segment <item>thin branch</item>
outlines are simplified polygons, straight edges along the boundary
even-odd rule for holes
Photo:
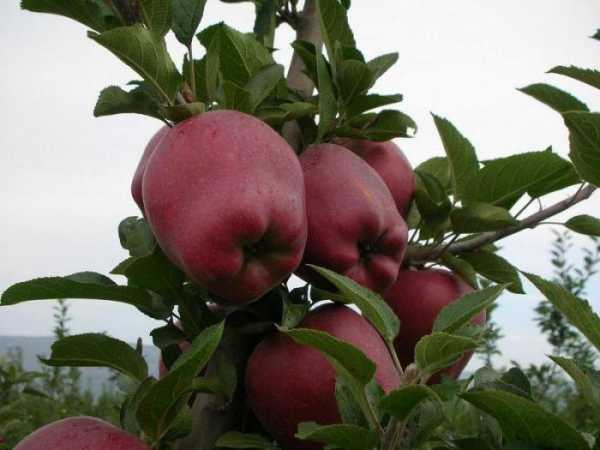
[[[459,242],[454,243],[448,247],[447,251],[453,254],[458,254],[465,253],[476,250],[486,245],[497,241],[528,228],[534,228],[542,222],[568,209],[572,206],[589,198],[597,188],[591,185],[587,185],[580,189],[573,195],[566,199],[539,211],[524,219],[516,225],[497,231],[483,233],[472,238]],[[409,248],[407,255],[407,261],[413,264],[418,264],[434,260],[439,251],[439,246],[413,246]]]

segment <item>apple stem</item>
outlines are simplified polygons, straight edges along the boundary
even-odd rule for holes
[[[576,193],[566,199],[544,208],[522,220],[517,224],[498,231],[482,233],[472,238],[459,242],[453,243],[445,250],[452,254],[460,254],[470,252],[479,249],[488,244],[495,242],[529,228],[534,228],[542,222],[568,209],[576,204],[588,199],[595,191],[597,187],[587,184],[579,187]],[[410,246],[408,250],[406,259],[410,264],[414,265],[436,260],[439,256],[440,248],[439,244],[431,246]]]

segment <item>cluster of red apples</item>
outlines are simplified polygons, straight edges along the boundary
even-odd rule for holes
[[[255,301],[294,273],[317,287],[324,283],[308,265],[327,267],[382,295],[403,323],[395,347],[404,368],[413,362],[416,342],[430,331],[440,310],[472,289],[451,272],[402,267],[409,234],[405,220],[416,183],[410,164],[395,143],[345,139],[311,146],[298,156],[281,136],[260,120],[240,112],[221,110],[198,115],[171,127],[163,127],[150,141],[134,176],[131,193],[147,219],[163,252],[192,280],[210,291],[222,305],[243,305]],[[329,362],[318,351],[298,344],[277,331],[264,339],[255,349],[247,363],[245,379],[246,400],[260,422],[285,450],[316,450],[323,446],[295,438],[299,423],[311,421],[324,425],[342,422],[335,397],[336,372]],[[312,309],[298,326],[323,331],[362,350],[377,366],[375,379],[386,393],[399,387],[401,379],[383,339],[364,317],[344,305],[327,303]],[[47,448],[104,450],[147,449],[145,444],[113,426],[92,418],[69,418],[44,427],[21,442],[15,450],[39,450]],[[456,379],[469,359],[468,354],[443,373]],[[486,318],[483,313],[474,320],[480,325]],[[180,346],[184,351],[190,345],[183,341]],[[439,373],[430,382],[441,379]]]
[[[416,342],[430,332],[440,310],[472,289],[449,271],[419,270],[402,267],[409,234],[405,220],[415,188],[415,178],[408,160],[394,143],[344,139],[312,146],[298,156],[283,138],[260,120],[239,112],[222,110],[202,114],[170,128],[161,128],[148,145],[133,179],[132,194],[148,221],[162,250],[189,278],[208,289],[224,305],[250,304],[294,273],[317,287],[323,282],[308,265],[327,267],[384,296],[402,322],[401,332],[396,341],[397,354],[405,367],[413,361]],[[248,361],[245,383],[248,403],[264,427],[286,449],[312,449],[320,446],[294,438],[299,423],[309,421],[330,425],[341,421],[335,398],[335,370],[318,351],[299,345],[277,331],[259,344]],[[398,387],[401,380],[383,340],[365,318],[344,305],[326,304],[311,310],[299,326],[324,331],[361,349],[377,365],[376,380],[386,393]],[[468,355],[444,372],[447,376],[458,377],[468,360]],[[486,319],[482,313],[475,321],[480,324]],[[439,381],[441,373],[430,381]]]

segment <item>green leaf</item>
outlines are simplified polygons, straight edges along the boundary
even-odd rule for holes
[[[330,62],[335,60],[335,47],[337,41],[343,46],[352,47],[356,47],[354,37],[351,29],[348,23],[347,12],[345,8],[340,4],[338,0],[317,0],[317,10],[320,22],[322,38],[328,53]]]
[[[254,112],[259,105],[274,91],[278,84],[284,78],[284,67],[278,64],[272,64],[267,66],[266,66],[256,73],[246,84],[244,88],[250,92],[252,101],[252,111]]]
[[[173,322],[169,322],[167,325],[157,328],[153,329],[150,334],[151,335],[154,346],[162,350],[163,350],[170,346],[176,345],[186,340],[186,334],[182,331],[180,327],[176,326]]]
[[[597,186],[600,186],[600,113],[572,112],[568,112],[563,114],[564,121],[570,132],[569,138],[570,142],[570,157],[575,167],[581,178]]]
[[[355,97],[348,105],[346,109],[347,116],[351,118],[357,116],[362,113],[373,109],[391,104],[397,103],[402,101],[403,97],[401,94],[387,95],[370,94],[368,95],[360,95]]]
[[[337,102],[332,79],[327,63],[323,55],[319,53],[316,57],[317,59],[317,67],[319,98],[319,123],[317,140],[322,140],[332,129],[335,123],[337,112]]]
[[[197,35],[200,41],[208,50],[208,55],[215,52],[218,56],[219,71],[224,81],[232,82],[239,86],[243,86],[261,69],[265,66],[274,63],[271,54],[252,34],[244,34],[222,23],[209,27]]]
[[[415,348],[415,362],[419,368],[426,377],[430,376],[442,369],[451,365],[455,362],[466,352],[471,351],[477,347],[478,343],[472,339],[440,332],[436,332],[420,339]]]
[[[261,0],[255,2],[256,13],[256,17],[253,31],[257,38],[265,47],[270,48],[274,47],[274,37],[277,24],[277,0]]]
[[[354,118],[345,126],[336,130],[336,135],[343,137],[348,137],[378,141],[385,141],[400,137],[413,137],[417,130],[417,126],[412,118],[402,112],[395,110],[384,110],[377,114],[365,114]]]
[[[436,178],[428,173],[415,170],[416,178],[415,200],[422,218],[428,224],[434,225],[444,223],[448,218],[452,208],[452,204],[444,188]]]
[[[473,203],[461,208],[456,208],[451,212],[450,216],[453,228],[456,233],[474,233],[499,230],[516,225],[519,223],[506,209],[488,204],[482,203]]]
[[[562,90],[550,85],[542,83],[537,83],[518,89],[522,92],[545,104],[556,111],[560,113],[568,111],[589,111],[589,107],[575,97],[568,93]]]
[[[215,447],[239,449],[259,449],[274,450],[278,449],[277,445],[267,437],[257,434],[249,434],[236,431],[229,431],[219,437],[215,444]]]
[[[341,275],[331,270],[321,267],[310,265],[310,267],[336,287],[341,295],[336,297],[336,300],[349,304],[355,304],[384,339],[388,342],[392,342],[398,334],[400,326],[399,320],[393,311],[381,296],[374,292],[360,285],[349,278]]]
[[[299,343],[313,348],[321,352],[332,364],[340,375],[349,377],[364,386],[372,379],[375,373],[375,364],[365,356],[363,352],[352,345],[336,338],[324,332],[310,329],[297,328],[289,330],[280,330]]]
[[[173,103],[181,81],[181,77],[168,53],[163,39],[157,36],[140,24],[117,28],[100,34],[89,32],[88,36],[110,51],[141,76],[160,93],[162,97],[170,103]]]
[[[302,60],[305,66],[304,73],[312,80],[314,84],[318,86],[317,63],[317,51],[315,46],[313,43],[301,40],[297,40],[291,44],[295,52]]]
[[[309,309],[310,304],[306,303],[293,303],[286,292],[281,294],[283,306],[281,326],[285,328],[294,328],[302,321]]]
[[[64,277],[51,277],[34,279],[29,281],[18,283],[8,288],[2,295],[0,302],[1,306],[6,306],[34,300],[54,300],[64,298],[106,300],[120,302],[132,305],[154,318],[159,319],[165,318],[161,307],[157,312],[155,302],[151,296],[146,290],[128,286],[118,286],[111,280],[99,274],[87,272]],[[96,280],[100,277],[105,281],[101,283]],[[90,280],[90,275],[95,278]]]
[[[156,241],[145,219],[134,217],[128,217],[119,224],[118,230],[120,242],[123,248],[129,251],[130,255],[134,257],[142,257],[151,255],[155,251],[156,245]]]
[[[574,295],[557,283],[549,282],[538,276],[530,273],[523,273],[546,298],[549,302],[565,316],[567,320],[581,332],[590,342],[596,349],[600,350],[600,318],[593,311],[588,302]]]
[[[456,198],[461,200],[469,197],[470,192],[469,185],[477,174],[479,169],[479,164],[475,150],[471,143],[446,119],[433,115],[434,121],[440,136],[450,164],[451,174],[452,188]]]
[[[379,404],[380,408],[396,418],[400,420],[406,420],[413,411],[423,402],[429,400],[433,400],[441,404],[441,400],[437,394],[429,387],[422,385],[407,385],[393,391],[381,400]]]
[[[219,384],[221,392],[228,400],[232,400],[235,394],[238,385],[237,372],[236,368],[232,361],[223,353],[216,354],[216,378]]]
[[[136,88],[128,92],[116,86],[111,86],[102,90],[94,110],[94,116],[98,117],[126,113],[140,114],[145,115],[159,119],[162,119],[160,103],[144,89]]]
[[[372,74],[366,63],[356,60],[346,60],[341,62],[340,66],[337,73],[337,79],[342,101],[346,104],[348,104],[358,96],[365,94],[372,84]]]
[[[369,426],[362,411],[361,406],[357,399],[352,386],[345,381],[343,377],[339,376],[336,378],[335,391],[336,403],[343,423],[361,426]]]
[[[506,283],[509,291],[514,293],[521,294],[525,293],[517,270],[510,262],[495,253],[482,250],[475,252],[461,255],[461,257],[469,263],[475,270],[478,273],[490,280],[499,283]]]
[[[544,151],[524,153],[496,159],[487,162],[471,180],[464,198],[469,201],[488,203],[510,209],[526,192],[532,197],[539,197],[551,192],[577,183],[579,179],[571,163],[560,157],[550,148]]]
[[[156,381],[156,379],[152,377],[148,377],[140,383],[132,394],[127,399],[121,407],[120,416],[120,424],[121,428],[133,434],[138,434],[140,430],[135,416],[141,400],[151,387]]]
[[[143,20],[147,27],[155,34],[159,37],[164,37],[171,28],[172,20],[172,0],[139,0],[140,13]]]
[[[310,117],[314,115],[318,112],[317,106],[311,103],[303,102],[296,102],[292,103],[283,103],[274,108],[261,108],[256,112],[256,116],[262,120],[272,125],[279,125],[288,121],[294,120],[305,117]]]
[[[66,17],[76,21],[98,32],[103,32],[120,25],[119,20],[103,0],[21,0],[21,7],[22,9],[34,12],[54,14]]]
[[[223,84],[223,105],[226,109],[235,110],[246,113],[251,114],[253,110],[253,104],[252,93],[248,90],[230,81],[225,81]]]
[[[594,410],[595,414],[600,414],[600,390],[595,385],[584,369],[580,368],[574,360],[557,356],[549,356],[555,363],[565,370],[569,376],[573,379],[581,396]]]
[[[144,358],[132,347],[125,342],[102,334],[89,333],[64,337],[52,345],[50,358],[40,360],[47,365],[57,367],[107,367],[118,371],[123,374],[140,381],[144,380],[148,374],[148,369]]]
[[[373,84],[378,79],[385,73],[397,62],[398,58],[398,53],[391,53],[389,54],[385,54],[375,58],[367,63],[373,74]]]
[[[462,398],[493,417],[498,421],[507,439],[512,440],[518,439],[525,443],[544,448],[583,450],[589,450],[589,446],[580,434],[572,427],[557,416],[545,411],[539,406],[531,401],[517,395],[502,391],[478,391],[461,394]]]
[[[206,0],[172,0],[172,14],[173,18],[172,23],[172,29],[178,41],[187,47],[191,45],[193,39],[204,13]]]
[[[582,82],[587,84],[600,90],[600,72],[596,70],[588,69],[584,69],[572,66],[567,67],[565,66],[557,66],[547,72],[566,76]]]
[[[441,263],[457,275],[468,284],[475,289],[478,289],[478,285],[477,274],[472,266],[467,261],[448,252],[444,252],[440,258]]]
[[[598,29],[594,35],[590,37],[597,40],[600,40],[600,29]]]
[[[151,255],[142,257],[132,257],[119,264],[116,268],[111,271],[111,274],[126,276],[132,285],[149,289],[166,297],[173,297],[181,290],[183,282],[185,278],[182,272],[169,261],[161,251],[157,251]]]
[[[575,232],[591,236],[600,236],[600,219],[587,215],[578,215],[568,220],[565,224],[566,227]]]
[[[206,104],[210,103],[215,100],[218,81],[218,53],[215,49],[218,45],[218,41],[215,40],[214,47],[207,51],[207,53],[201,60],[194,60],[194,73],[196,81],[196,91],[197,99]],[[187,57],[184,60],[183,71],[189,78],[190,70],[189,61]]]
[[[506,286],[498,285],[469,293],[449,304],[440,311],[434,323],[433,332],[442,332],[451,333],[455,332],[468,323],[481,312],[488,309],[494,303],[504,290]]]
[[[370,450],[375,449],[379,441],[377,434],[372,430],[354,425],[348,424],[320,425],[313,422],[304,422],[299,425],[296,437],[304,440],[315,441],[335,448],[339,448],[347,450]]]
[[[451,171],[448,158],[444,157],[434,157],[422,163],[416,167],[415,172],[426,173],[436,178],[440,184],[441,184],[445,191],[449,191],[451,183]]]
[[[191,389],[193,380],[208,362],[220,343],[224,328],[224,323],[222,322],[205,329],[195,338],[190,348],[179,357],[166,376],[154,384],[141,401],[137,413],[137,418],[143,431],[150,437],[156,440],[160,439],[169,429],[186,403]]]

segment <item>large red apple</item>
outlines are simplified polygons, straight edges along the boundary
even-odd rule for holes
[[[392,141],[383,142],[355,139],[344,139],[335,140],[336,142],[352,151],[373,167],[382,178],[388,187],[396,203],[397,207],[401,214],[407,215],[415,189],[415,176],[410,163],[400,148]]]
[[[14,450],[150,450],[150,447],[136,437],[102,420],[92,417],[71,417],[51,423],[35,431],[19,443]]]
[[[389,190],[382,179],[372,167],[345,147],[333,144],[321,144],[308,149],[300,157],[305,179],[308,226],[308,239],[303,263],[322,266],[347,276],[370,289],[381,292],[390,287],[396,278],[407,245],[407,226],[397,209]],[[298,275],[310,279],[312,274],[303,267]]]
[[[401,321],[400,333],[395,341],[395,347],[401,363],[405,367],[414,361],[414,352],[416,344],[423,336],[431,334],[435,320],[442,309],[449,304],[473,290],[469,285],[451,272],[444,270],[401,270],[395,283],[385,294],[385,299]],[[456,380],[473,355],[470,353],[465,355],[454,364],[431,378],[429,382],[433,384],[438,383],[444,374]],[[472,324],[483,325],[486,319],[485,312],[482,312],[473,318]]]
[[[143,180],[143,200],[147,218],[159,244],[168,257],[193,280],[208,289],[225,303],[242,304],[257,299],[292,273],[300,263],[305,245],[307,232],[303,175],[298,159],[286,141],[267,125],[254,117],[235,111],[220,110],[201,114],[178,124],[167,133],[147,162]]]
[[[131,188],[132,197],[142,212],[144,212],[144,206],[142,188],[142,182],[148,160],[164,137],[165,137],[170,128],[168,126],[164,126],[153,136],[147,145],[139,162],[132,181]]]
[[[340,423],[341,419],[337,406],[335,395],[336,374],[334,368],[323,355],[316,350],[296,343],[290,338],[278,332],[269,336],[259,344],[249,359],[245,377],[248,403],[266,430],[287,450],[311,450],[323,447],[311,441],[302,441],[294,437],[299,423],[309,421],[325,424]],[[390,355],[382,339],[376,331],[362,316],[343,305],[327,304],[310,312],[299,326],[326,332],[361,349],[377,365],[376,380],[387,393],[398,387],[399,377]]]

